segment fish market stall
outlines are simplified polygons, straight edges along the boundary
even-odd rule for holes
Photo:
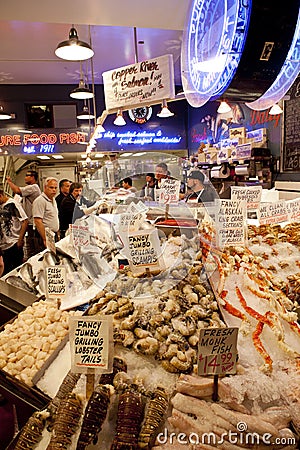
[[[137,221],[126,221],[126,211],[115,215],[91,215],[76,222],[72,237],[68,237],[59,243],[56,258],[47,251],[34,262],[31,280],[39,281],[34,287],[40,295],[45,292],[42,271],[48,265],[66,266],[70,281],[83,296],[74,294],[58,303],[43,299],[30,305],[0,333],[0,341],[8,353],[2,354],[2,370],[31,388],[39,390],[50,400],[31,420],[14,441],[14,448],[54,449],[63,443],[66,449],[181,449],[221,449],[260,448],[276,441],[276,448],[297,448],[300,430],[300,365],[300,329],[297,321],[299,250],[299,223],[284,229],[248,227],[249,247],[231,246],[220,250],[215,244],[213,222],[204,214],[197,214],[197,220],[180,227],[180,212],[170,209],[168,218],[176,222],[162,223],[160,210],[151,221],[144,210],[130,212],[138,217]],[[105,316],[113,317],[114,358],[113,373],[95,376],[91,395],[87,395],[87,375],[70,372],[70,346],[68,340],[68,318],[77,315],[100,320]],[[238,327],[238,354],[237,373],[216,377],[197,375],[200,330],[211,329],[224,330],[228,327]],[[35,342],[42,342],[44,347],[36,352],[18,355],[18,330]],[[143,242],[150,242],[151,252],[141,252]],[[84,313],[76,309],[84,303],[89,304]],[[132,251],[139,270],[129,261]],[[230,439],[231,433],[237,433],[238,439],[233,443]],[[28,329],[34,323],[36,327],[30,336]],[[8,344],[8,335],[17,339]],[[153,231],[158,239],[159,248],[153,238]],[[133,237],[127,244],[126,233]],[[84,294],[91,289],[91,298]],[[29,433],[33,423],[36,431]],[[164,233],[164,225],[168,225],[168,232]],[[285,269],[281,278],[280,267]],[[13,275],[19,277],[20,269]]]

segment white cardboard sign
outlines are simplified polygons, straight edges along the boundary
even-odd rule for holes
[[[149,60],[140,62],[102,73],[103,78],[106,108],[108,110],[115,110],[120,108],[129,109],[144,105],[159,103],[164,99],[175,98],[173,56],[168,54]]]
[[[46,268],[46,282],[47,290],[46,294],[47,298],[58,298],[66,295],[66,272],[65,267],[61,266],[51,266]]]
[[[239,245],[245,245],[247,236],[246,217],[246,201],[230,200],[218,200],[216,203],[218,210],[215,218],[216,224],[216,232],[217,244],[219,248],[223,248],[224,246]]]
[[[277,223],[284,222],[288,220],[288,212],[285,200],[269,203],[263,203],[260,205],[259,216],[259,221],[260,225],[271,224]]]
[[[232,374],[236,373],[237,349],[238,328],[234,327],[229,328],[206,328],[200,330],[200,337],[198,347],[198,375]]]
[[[100,318],[84,317],[70,317],[70,336],[71,358],[71,370],[75,373],[90,373],[91,369],[97,373],[109,373],[112,371],[113,355],[113,333],[112,316],[103,316]]]
[[[179,195],[181,183],[181,181],[176,179],[170,179],[166,178],[161,180],[161,183],[159,195],[159,203],[165,204],[176,203],[179,201]]]
[[[246,201],[247,209],[258,209],[260,204],[262,192],[262,186],[242,187],[244,186],[231,186],[231,200]]]

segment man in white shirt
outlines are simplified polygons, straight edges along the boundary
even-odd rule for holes
[[[23,263],[24,252],[23,254],[24,237],[28,222],[25,212],[20,204],[6,195],[2,189],[0,189],[0,248],[3,254],[4,270],[4,275]]]
[[[22,206],[28,218],[27,234],[25,235],[25,239],[26,257],[29,258],[37,253],[37,251],[34,246],[34,232],[33,228],[32,205],[34,200],[40,195],[41,195],[41,191],[37,183],[38,178],[38,174],[35,170],[27,169],[25,176],[25,186],[21,187],[13,183],[11,177],[7,176],[6,179],[7,182],[14,193],[20,195],[22,198]]]
[[[52,232],[57,233],[59,229],[59,224],[57,204],[55,200],[55,197],[57,193],[58,183],[58,179],[51,177],[47,177],[44,183],[44,189],[42,194],[34,200],[32,210],[33,214],[33,218],[35,226],[36,245],[38,248],[39,252],[42,251],[46,248],[46,228],[49,228]]]

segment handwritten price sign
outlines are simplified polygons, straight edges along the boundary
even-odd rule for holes
[[[70,227],[74,246],[77,247],[82,247],[87,246],[90,242],[90,232],[88,227],[84,226],[79,226],[71,224]]]
[[[238,328],[208,328],[200,330],[200,336],[198,348],[198,375],[232,374],[236,373],[237,349],[237,342]]]
[[[160,194],[159,199],[159,203],[168,204],[173,203],[177,203],[179,199],[179,194],[181,182],[180,180],[172,179],[163,179],[161,182]]]

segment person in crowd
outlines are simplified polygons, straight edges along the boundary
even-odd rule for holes
[[[160,189],[161,184],[161,180],[170,176],[170,172],[169,172],[167,164],[162,162],[163,163],[158,163],[156,166],[155,172],[156,184],[156,188]]]
[[[44,183],[43,193],[38,197],[34,200],[32,208],[33,216],[35,227],[35,231],[36,247],[38,248],[39,252],[44,250],[46,247],[46,228],[49,228],[52,232],[57,233],[59,229],[58,211],[55,197],[57,192],[58,184],[58,179],[51,177],[47,177]]]
[[[204,186],[205,176],[200,170],[196,169],[190,171],[190,172],[187,176],[187,186],[190,191],[184,200],[187,202],[191,201],[200,203],[204,203],[213,202],[216,197],[216,195],[213,189],[208,187],[207,188]]]
[[[3,189],[0,189],[0,248],[3,254],[4,269],[3,274],[6,274],[22,264],[24,256],[23,250],[24,242],[24,238],[28,223],[27,215],[26,214],[20,203],[10,198],[4,193]]]
[[[58,210],[59,210],[61,202],[69,193],[69,191],[71,183],[68,179],[63,179],[59,181],[59,193],[55,198],[57,204]]]
[[[63,199],[61,203],[59,212],[60,216],[60,236],[61,238],[65,237],[66,232],[68,229],[70,224],[74,223],[75,220],[87,214],[89,214],[98,208],[99,203],[90,201],[84,197],[82,195],[83,186],[82,183],[74,182],[70,186],[69,194]]]
[[[32,210],[32,206],[33,202],[41,193],[40,187],[37,183],[38,179],[38,172],[30,169],[26,171],[25,178],[25,186],[19,186],[13,183],[11,177],[7,176],[6,180],[8,184],[14,193],[22,197],[22,206],[28,218],[28,223],[25,238],[25,250],[26,258],[29,258],[37,253],[37,249],[35,249],[34,230],[33,223]]]
[[[156,186],[155,174],[153,173],[147,173],[146,176],[146,183],[142,188],[140,194],[140,196],[146,198],[154,200],[155,196],[154,195],[155,184]]]
[[[122,184],[122,188],[127,190],[133,193],[136,193],[137,191],[137,190],[134,186],[133,188],[133,183],[132,178],[128,177],[127,177],[123,179]]]
[[[57,204],[59,220],[59,230],[63,229],[62,228],[61,226],[60,209],[61,203],[62,201],[69,193],[71,182],[67,179],[61,179],[59,183],[59,190],[60,192],[55,198]],[[59,238],[65,237],[60,235],[60,230],[59,232]]]

